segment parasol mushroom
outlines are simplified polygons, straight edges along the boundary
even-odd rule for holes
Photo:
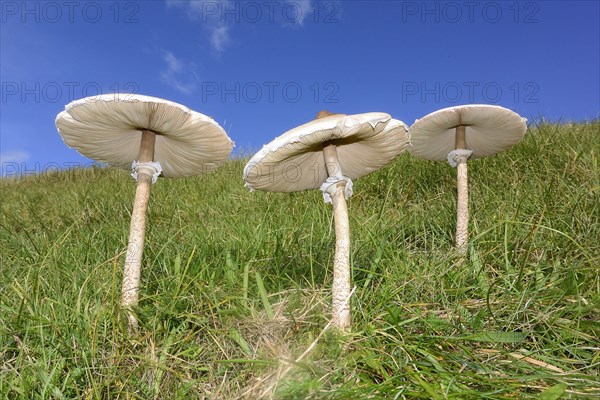
[[[166,177],[181,177],[199,175],[217,167],[218,163],[227,159],[234,145],[226,133],[213,119],[179,104],[158,98],[138,95],[116,93],[85,98],[71,102],[56,116],[56,126],[65,143],[86,157],[118,167],[132,167],[132,176],[138,181],[133,206],[123,280],[121,305],[128,311],[129,327],[137,328],[137,320],[130,308],[137,306],[145,231],[145,219],[151,187],[159,175]]]
[[[508,149],[521,140],[526,130],[526,120],[513,111],[499,106],[474,104],[445,108],[434,112],[416,121],[410,128],[412,146],[408,151],[424,159],[441,161],[447,160],[452,167],[457,167],[457,202],[456,247],[461,254],[466,254],[468,243],[468,194],[467,159],[491,156]]]
[[[336,242],[333,273],[332,302],[333,325],[343,330],[350,326],[350,277],[349,248],[350,242],[349,225],[346,201],[352,194],[352,181],[370,173],[386,165],[405,149],[409,141],[408,128],[403,122],[393,119],[386,113],[369,113],[352,115],[334,114],[327,111],[321,111],[314,120],[291,130],[278,137],[264,147],[251,158],[245,167],[243,177],[249,189],[276,192],[290,192],[321,188],[326,203],[332,203],[335,225]]]

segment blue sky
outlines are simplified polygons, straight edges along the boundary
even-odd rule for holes
[[[1,1],[0,62],[0,161],[3,175],[25,174],[91,163],[63,143],[54,126],[55,116],[71,101],[100,93],[131,92],[169,99],[211,116],[222,125],[237,145],[236,151],[256,150],[285,131],[314,118],[321,108],[343,113],[386,112],[407,123],[443,107],[470,103],[501,104],[530,119],[543,117],[549,120],[590,120],[600,118],[600,1],[317,1],[305,0],[213,1],[5,1]]]

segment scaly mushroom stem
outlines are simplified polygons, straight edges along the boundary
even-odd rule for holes
[[[345,193],[346,181],[341,181],[337,183],[337,188],[332,198],[336,238],[335,254],[333,272],[332,299],[332,306],[333,322],[335,326],[342,330],[349,328],[351,322],[350,313],[350,264],[349,259],[350,233],[348,215]],[[329,143],[324,146],[323,150],[326,166],[329,176],[333,176],[341,174],[341,167],[338,159],[336,145]]]
[[[127,309],[129,326],[134,329],[138,327],[138,322],[135,316],[130,309],[138,305],[138,293],[140,284],[141,264],[143,252],[145,235],[146,215],[150,195],[152,180],[152,175],[143,169],[138,172],[136,192],[133,207],[130,228],[130,232],[126,258],[125,263],[122,287],[122,297],[121,304],[123,308]],[[143,130],[140,146],[139,159],[139,163],[152,162],[154,157],[155,132],[147,130]]]
[[[457,250],[462,254],[466,254],[468,245],[468,223],[469,219],[468,204],[468,185],[467,162],[467,157],[461,156],[457,161],[457,212],[456,233],[455,237]],[[455,142],[455,149],[466,149],[465,126],[461,125],[456,127]]]

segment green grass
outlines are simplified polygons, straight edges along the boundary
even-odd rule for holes
[[[120,286],[135,184],[126,171],[95,168],[0,181],[0,396],[7,399],[181,399],[193,398],[358,399],[520,399],[597,398],[600,394],[600,174],[600,123],[575,125],[541,125],[530,129],[523,141],[505,154],[469,162],[471,235],[468,261],[461,262],[452,249],[455,220],[455,170],[445,163],[418,160],[405,152],[386,168],[355,182],[355,194],[349,201],[354,292],[352,332],[345,336],[328,329],[334,242],[331,207],[323,203],[320,191],[285,194],[246,192],[241,177],[244,160],[233,160],[207,176],[176,180],[163,179],[153,186],[149,210],[137,335],[127,333],[125,314],[119,308]]]

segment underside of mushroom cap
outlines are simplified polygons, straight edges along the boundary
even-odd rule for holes
[[[471,158],[479,158],[493,155],[508,149],[521,140],[527,128],[526,124],[527,120],[511,110],[496,105],[479,105],[475,104],[445,108],[434,112],[416,121],[410,128],[411,141],[412,145],[408,150],[412,153],[425,159],[441,161],[446,160],[449,152],[455,149],[455,141],[456,127],[460,125],[465,126],[466,147],[473,151]]]
[[[317,119],[295,128],[276,138],[254,155],[244,168],[244,180],[250,189],[278,192],[291,192],[319,188],[328,177],[323,154],[323,145],[327,143],[336,145],[337,154],[342,171],[338,172],[352,179],[357,179],[386,165],[405,149],[409,141],[408,128],[403,122],[393,119],[387,113],[365,113],[352,115],[337,114]]]
[[[213,169],[221,162],[227,159],[234,145],[223,129],[211,118],[177,103],[154,97],[119,93],[85,98],[69,103],[56,119],[56,126],[65,143],[86,157],[121,168],[130,168],[132,161],[137,160],[143,129],[156,132],[154,160],[160,162],[165,177],[178,177],[198,175]]]

